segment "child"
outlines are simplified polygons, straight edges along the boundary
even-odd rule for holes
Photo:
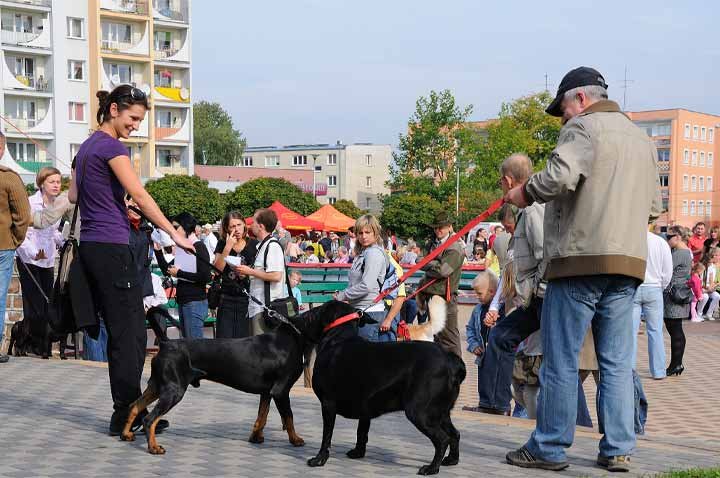
[[[312,245],[308,245],[305,249],[305,257],[306,255],[305,263],[310,264],[316,264],[320,263],[320,261],[317,255],[315,255],[315,250],[313,246]]]
[[[701,322],[704,320],[698,315],[697,306],[698,302],[703,299],[702,280],[701,278],[706,267],[701,262],[699,262],[693,265],[691,276],[687,282],[693,293],[693,298],[691,302],[691,322]]]
[[[298,286],[302,280],[302,274],[298,271],[293,270],[290,273],[288,278],[293,296],[296,300],[300,311],[304,311],[308,309],[308,307],[303,305],[301,294],[301,292]]]
[[[698,302],[697,311],[701,318],[707,320],[714,320],[714,314],[720,303],[720,294],[715,290],[720,284],[718,273],[718,267],[720,267],[720,248],[712,248],[709,252],[710,262],[707,267],[706,273],[704,274],[703,293],[702,299]],[[704,307],[710,302],[707,314],[703,316]]]

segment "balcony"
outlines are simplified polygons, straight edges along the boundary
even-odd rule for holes
[[[19,97],[5,95],[5,113],[9,124],[5,131],[10,135],[14,135],[17,131],[13,126],[21,130],[23,133],[31,135],[52,135],[54,130],[53,105],[51,99],[24,99]]]
[[[101,24],[102,33],[100,43],[102,53],[148,56],[150,53],[150,46],[147,23],[123,23],[104,21]]]
[[[149,11],[147,0],[102,0],[100,7],[102,10],[106,10],[114,12],[146,16]]]
[[[188,16],[187,2],[184,0],[153,0],[153,14],[154,18],[160,21],[165,21],[178,22],[188,24]]]
[[[156,154],[155,163],[157,170],[163,174],[187,174],[189,166],[189,148],[185,147],[166,147],[158,146],[156,149]]]
[[[50,161],[15,161],[19,166],[27,171],[37,174],[42,168],[47,167],[52,167],[53,163]]]
[[[190,103],[190,92],[188,88],[172,87],[164,87],[156,86],[155,88],[157,95],[155,95],[155,99],[161,101],[172,101],[184,103]]]
[[[172,108],[158,108],[155,112],[156,121],[155,134],[156,141],[161,142],[177,142],[175,141],[190,142],[190,137],[189,116],[186,109]]]

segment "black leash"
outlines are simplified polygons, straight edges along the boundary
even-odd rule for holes
[[[22,259],[18,257],[18,262],[22,264],[25,270],[29,275],[31,279],[37,287],[45,301],[49,304],[50,300],[43,290],[41,284],[40,286],[39,282],[29,268]]]
[[[279,313],[269,308],[265,303],[260,301],[249,292],[245,287],[241,287],[240,289],[244,295],[261,307],[270,316],[291,327],[299,336],[303,336],[302,332],[286,317]],[[226,277],[230,280],[235,280],[231,278],[223,271],[218,268],[210,261],[208,261],[201,257],[194,251],[186,251],[192,254],[200,261],[207,265],[218,274],[222,277]],[[144,215],[140,209],[134,206],[128,205],[128,208],[146,220],[152,225],[157,228],[159,227],[151,221]]]

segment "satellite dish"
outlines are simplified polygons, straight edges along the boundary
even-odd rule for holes
[[[146,84],[141,85],[140,89],[148,96],[150,95],[151,91],[150,85],[146,83]]]
[[[184,87],[180,89],[180,91],[179,95],[181,99],[185,101],[189,100],[190,94],[188,89]]]
[[[120,82],[120,78],[119,74],[114,74],[113,76],[112,74],[111,80],[113,84],[119,84]]]

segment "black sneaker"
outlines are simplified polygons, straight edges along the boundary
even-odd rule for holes
[[[556,471],[560,471],[568,467],[569,465],[566,461],[562,462],[552,462],[536,459],[525,447],[521,447],[520,449],[513,451],[507,453],[506,458],[507,463],[516,466],[526,468],[535,468]]]
[[[10,359],[9,355],[4,354],[0,353],[0,363],[7,363],[9,360]]]

